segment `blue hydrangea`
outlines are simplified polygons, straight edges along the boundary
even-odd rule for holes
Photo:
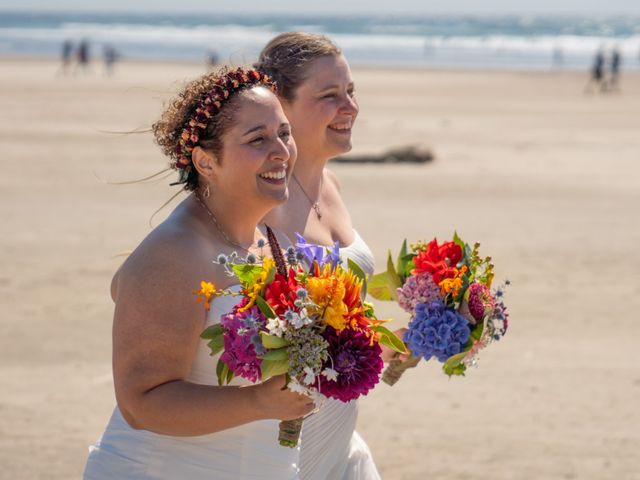
[[[452,309],[446,307],[442,301],[438,300],[430,303],[421,303],[416,306],[414,317],[410,323],[403,337],[404,341],[414,354],[428,360],[433,356],[443,363],[451,356],[461,352],[470,335],[470,331],[467,320]]]
[[[339,242],[335,242],[331,248],[319,245],[307,243],[303,236],[296,232],[297,241],[296,246],[297,251],[302,254],[302,255],[309,268],[316,260],[321,268],[326,264],[330,262],[333,267],[341,263],[339,247]]]

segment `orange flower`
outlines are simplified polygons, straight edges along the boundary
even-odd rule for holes
[[[210,282],[201,281],[200,290],[196,291],[194,289],[194,294],[198,296],[196,303],[204,302],[204,306],[206,311],[210,311],[210,301],[216,292],[216,288],[214,284]]]
[[[317,306],[315,313],[320,314],[323,321],[338,331],[348,327],[354,327],[368,322],[364,316],[361,298],[362,280],[350,271],[345,271],[339,265],[333,270],[331,264],[326,264],[321,270],[316,266],[315,275],[308,278],[306,288],[310,298]]]
[[[441,288],[441,294],[444,296],[452,292],[454,297],[458,297],[461,287],[462,289],[462,277],[468,270],[467,266],[462,266],[460,269],[452,268],[454,275],[452,278],[445,278],[438,284]]]

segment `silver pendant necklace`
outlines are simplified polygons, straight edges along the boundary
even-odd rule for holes
[[[237,242],[229,238],[229,237],[219,223],[217,219],[213,213],[201,198],[199,193],[196,191],[194,195],[199,204],[203,207],[213,222],[217,230],[223,238],[226,243],[233,247],[238,248],[250,254],[250,249],[246,248]],[[252,244],[252,246],[255,242],[255,239]],[[254,234],[254,240],[255,238],[255,232]]]
[[[292,177],[296,182],[302,192],[308,200],[311,206],[315,212],[318,220],[321,221],[322,215],[318,201],[313,201],[307,193],[302,185],[293,172]],[[319,197],[322,190],[323,178],[321,177],[320,187],[318,195]]]

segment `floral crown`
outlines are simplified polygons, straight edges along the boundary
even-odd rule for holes
[[[172,167],[179,170],[181,174],[179,183],[185,183],[187,179],[189,168],[192,164],[191,157],[193,150],[208,127],[211,118],[215,116],[222,108],[224,104],[237,92],[256,85],[262,85],[276,93],[276,84],[264,73],[254,69],[244,69],[240,67],[225,73],[218,79],[212,89],[198,103],[190,119],[186,122],[175,148],[176,160]]]

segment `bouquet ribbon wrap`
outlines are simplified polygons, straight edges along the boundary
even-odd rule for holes
[[[384,371],[382,375],[382,381],[388,385],[393,386],[401,377],[407,369],[415,367],[420,361],[420,357],[412,355],[407,360],[403,361],[397,356],[391,360],[389,364]]]

